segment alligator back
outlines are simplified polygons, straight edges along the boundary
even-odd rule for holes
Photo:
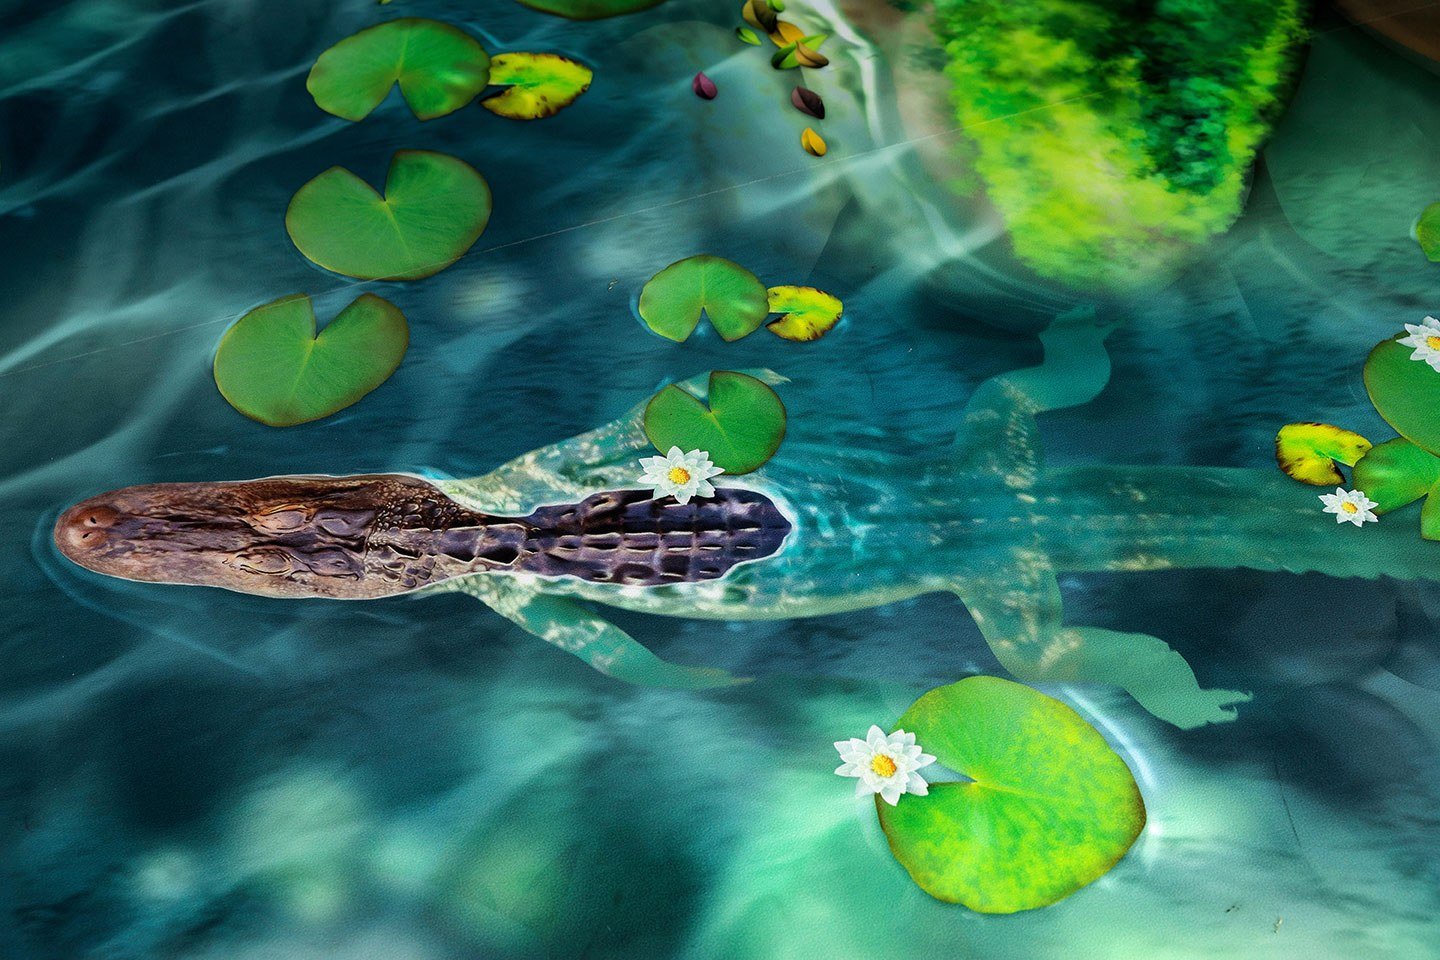
[[[645,586],[719,579],[738,564],[778,553],[792,526],[770,499],[750,490],[721,487],[713,498],[680,504],[672,498],[654,499],[647,490],[618,490],[593,495],[578,503],[542,507],[519,522],[528,529],[510,569],[546,576],[572,576],[588,581]]]

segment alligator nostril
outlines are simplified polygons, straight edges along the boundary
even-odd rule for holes
[[[66,553],[83,553],[91,551],[105,543],[108,538],[108,531],[120,518],[119,512],[108,506],[97,504],[82,504],[69,510],[57,522],[55,533],[56,544]]]

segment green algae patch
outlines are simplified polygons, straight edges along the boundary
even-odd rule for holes
[[[361,279],[413,280],[431,276],[451,265],[468,251],[487,226],[493,202],[487,182],[469,165],[451,155],[422,151],[399,151],[393,156],[383,196],[348,169],[333,167],[301,187],[292,200],[286,215],[286,227],[297,249],[311,261],[334,272]]]
[[[1377,345],[1367,359],[1364,369],[1364,381],[1370,397],[1377,411],[1400,435],[1428,452],[1440,454],[1440,373],[1427,363],[1411,359],[1414,350],[1392,338]]]
[[[712,255],[696,255],[672,264],[652,277],[642,289],[638,307],[641,318],[655,332],[673,341],[683,342],[694,332],[702,316],[706,316],[725,341],[736,341],[748,335],[760,327],[770,313],[767,289],[754,274],[732,261]]]
[[[408,347],[408,325],[401,311],[385,299],[366,293],[354,301],[317,335],[317,323],[310,297],[298,293],[254,309],[230,327],[221,339],[214,361],[214,377],[221,394],[239,413],[275,428],[291,426],[323,418],[353,404],[386,381],[398,367]]]
[[[407,104],[420,120],[431,120],[457,111],[475,99],[490,82],[491,61],[485,49],[471,36],[451,25],[428,19],[406,18],[384,23],[361,31],[329,48],[318,58],[307,79],[307,88],[321,110],[351,121],[361,121],[380,105],[397,83]]]
[[[535,10],[574,20],[593,20],[629,14],[653,8],[661,4],[665,0],[519,0],[520,4]]]
[[[498,55],[494,58],[490,75],[491,84],[507,87],[500,94],[483,100],[481,105],[496,115],[515,120],[534,120],[552,116],[571,104],[589,88],[594,75],[589,68],[573,60],[555,54],[519,52]]]
[[[757,378],[737,372],[715,371],[710,374],[707,395],[703,401],[676,385],[667,386],[650,400],[644,413],[644,429],[652,444],[663,453],[676,446],[685,451],[704,450],[715,465],[730,475],[751,473],[772,458],[782,443],[786,430],[787,418],[784,404],[772,388]]]
[[[877,811],[893,852],[915,882],[931,896],[985,913],[1010,913],[1051,905],[1103,876],[1124,856],[1145,826],[1145,805],[1129,768],[1095,729],[1067,705],[1018,683],[991,677],[973,677],[924,693],[897,722],[942,763],[972,779],[968,782],[930,783],[927,796],[902,796],[895,807],[876,800]]]
[[[1324,486],[1342,484],[1344,479],[1336,464],[1352,466],[1371,449],[1371,442],[1359,434],[1329,424],[1305,422],[1288,424],[1281,428],[1276,437],[1276,459],[1281,469],[1291,478],[1307,484]]]
[[[768,289],[768,308],[770,312],[782,314],[781,318],[768,324],[766,329],[785,339],[801,342],[819,340],[843,317],[843,302],[832,295],[812,287],[796,286],[778,286]]]
[[[975,147],[974,165],[992,202],[1004,216],[1016,256],[1041,275],[1084,290],[1120,290],[1145,285],[1180,267],[1192,247],[1227,229],[1241,212],[1250,166],[1281,110],[1304,31],[1301,0],[1170,0],[1114,3],[1107,0],[936,0],[936,30],[946,53],[957,119]]]

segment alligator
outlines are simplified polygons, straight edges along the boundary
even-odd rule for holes
[[[791,443],[759,473],[726,479],[713,499],[679,503],[635,488],[639,458],[650,450],[641,405],[607,426],[520,457],[485,476],[461,481],[402,475],[281,477],[241,482],[154,484],[121,489],[79,502],[58,517],[53,539],[64,556],[91,571],[132,580],[210,586],[266,596],[356,599],[461,591],[606,674],[637,684],[701,689],[740,681],[723,670],[665,662],[601,615],[598,604],[665,616],[733,621],[805,618],[875,607],[941,591],[958,595],[1004,669],[1025,681],[1117,684],[1154,715],[1181,728],[1232,719],[1246,692],[1202,688],[1184,658],[1155,636],[1064,623],[1059,577],[1071,573],[1213,568],[1440,579],[1440,553],[1401,522],[1338,530],[1313,493],[1273,469],[1142,466],[1047,466],[1042,457],[1037,415],[1090,402],[1110,380],[1106,338],[1114,326],[1083,312],[1060,318],[1042,333],[1043,362],[984,381],[967,402],[954,448],[938,462],[849,445]],[[684,384],[703,395],[703,379]]]

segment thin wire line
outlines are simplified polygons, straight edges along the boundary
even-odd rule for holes
[[[454,262],[527,244],[735,191],[827,166],[852,163],[887,151],[907,148],[917,144],[973,129],[992,123],[1003,122],[1099,96],[1101,92],[1097,91],[1060,100],[971,124],[958,126],[817,163],[810,163],[785,171],[624,212],[591,220],[482,249],[468,251]],[[247,311],[202,321],[63,357],[2,372],[0,378],[20,374],[217,324],[234,322],[246,315]],[[1361,21],[1348,22],[1327,30],[1309,30],[1303,42],[1307,44],[1320,37],[1440,6],[1440,0],[1430,0],[1424,4]],[[329,296],[380,280],[355,280],[334,287],[316,296]]]

